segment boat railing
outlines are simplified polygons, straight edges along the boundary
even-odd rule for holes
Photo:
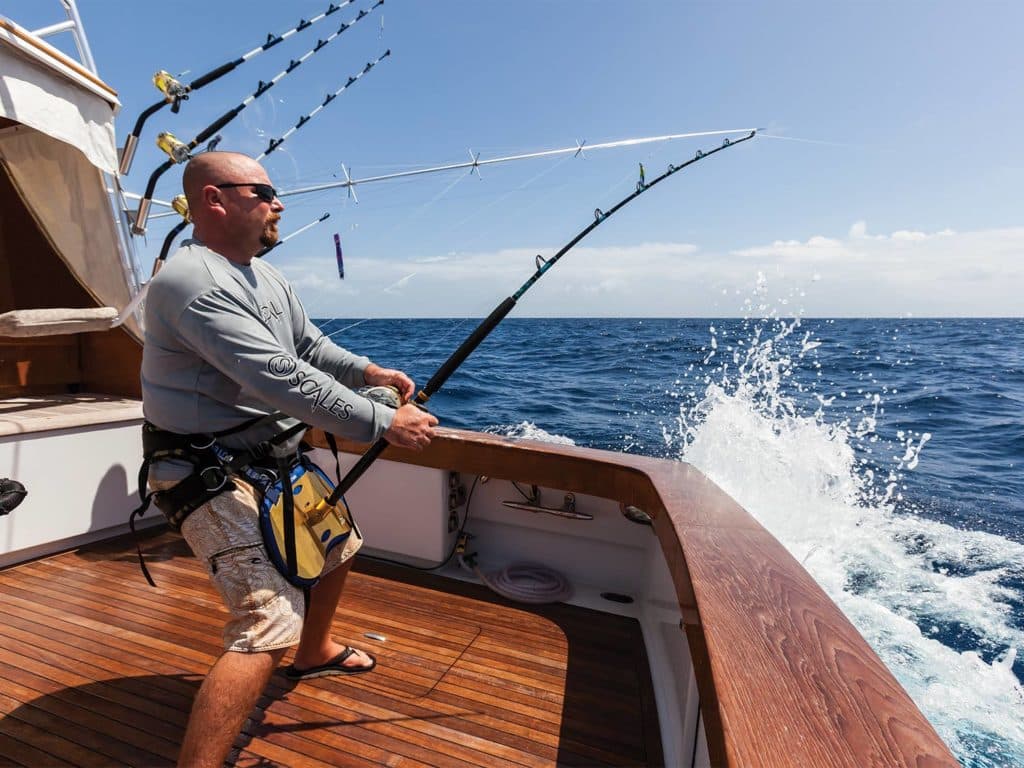
[[[97,69],[77,7],[76,0],[60,0],[60,4],[64,9],[67,16],[66,20],[32,31],[33,35],[39,38],[46,38],[67,31],[71,32],[82,63],[93,74],[97,74]]]

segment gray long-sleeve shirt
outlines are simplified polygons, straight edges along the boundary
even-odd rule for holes
[[[368,442],[378,439],[389,427],[395,411],[356,394],[348,387],[364,385],[363,373],[370,361],[335,345],[314,326],[287,281],[275,268],[258,258],[246,266],[237,265],[194,240],[186,242],[151,281],[145,307],[145,341],[141,378],[145,418],[156,426],[178,434],[213,433],[231,429],[260,416],[279,411],[314,426],[351,439]],[[250,447],[296,422],[283,420],[223,437],[226,447]]]

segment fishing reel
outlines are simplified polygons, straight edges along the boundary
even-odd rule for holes
[[[163,132],[158,135],[157,140],[157,146],[169,156],[175,163],[179,164],[185,162],[191,158],[189,147],[169,132]]]
[[[171,109],[172,113],[176,113],[180,110],[181,102],[188,99],[189,89],[168,72],[160,69],[153,77],[153,82],[157,89],[161,91],[164,95],[166,102],[171,104]]]
[[[171,199],[171,207],[187,222],[191,222],[189,207],[187,199],[184,194],[180,194]]]
[[[390,386],[372,386],[360,388],[357,393],[372,401],[397,410],[401,405],[401,401],[399,392],[397,388]]]

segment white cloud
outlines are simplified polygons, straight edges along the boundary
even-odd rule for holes
[[[877,235],[869,234],[866,222],[857,221],[842,238],[818,234],[805,240],[780,240],[719,253],[688,243],[655,242],[626,246],[576,247],[524,296],[516,313],[525,316],[735,316],[744,312],[741,297],[748,295],[761,271],[766,275],[772,294],[786,298],[786,310],[811,316],[990,315],[1020,315],[1024,304],[1024,227],[961,232],[946,229],[931,233],[907,230]],[[519,247],[487,252],[412,255],[406,259],[349,259],[345,281],[333,280],[333,261],[325,258],[291,259],[285,271],[314,317],[482,316],[522,285],[534,271],[537,253],[550,257],[552,248]]]

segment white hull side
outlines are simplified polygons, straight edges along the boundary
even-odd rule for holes
[[[28,495],[12,513],[0,518],[0,567],[65,549],[87,541],[109,536],[125,528],[129,513],[138,505],[137,475],[141,458],[141,420],[119,422],[115,425],[99,425],[0,437],[0,476],[17,480],[27,487]],[[146,515],[152,520],[158,515]]]

